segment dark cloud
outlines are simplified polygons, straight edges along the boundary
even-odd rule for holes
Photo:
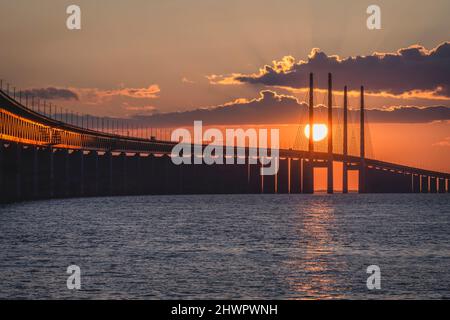
[[[353,88],[358,88],[362,84],[366,86],[368,91],[376,93],[385,92],[393,94],[400,94],[413,91],[433,91],[435,95],[450,97],[450,42],[445,42],[434,49],[429,50],[417,45],[399,50],[395,53],[377,53],[367,56],[359,56],[342,59],[337,56],[329,56],[318,49],[313,49],[307,61],[296,62],[293,57],[288,56],[270,66],[268,64],[256,74],[250,75],[244,75],[234,74],[230,76],[210,76],[211,82],[225,84],[240,83],[261,84],[269,86],[283,86],[293,88],[304,88],[308,86],[308,74],[313,71],[319,79],[318,86],[324,89],[327,84],[326,79],[328,71],[333,73],[335,87],[341,89],[345,84]]]
[[[52,87],[46,88],[35,88],[22,91],[22,96],[28,95],[29,97],[33,97],[46,100],[79,100],[78,94],[75,92],[68,89],[64,89]]]
[[[275,119],[281,123],[286,122],[286,123],[293,122],[300,117],[299,106],[306,107],[299,104],[296,98],[289,96],[279,95],[272,91],[267,90],[261,92],[260,98],[249,100],[240,100],[217,107],[196,109],[182,112],[158,113],[147,117],[143,116],[139,117],[140,120],[152,125],[169,126],[175,126],[192,124],[196,120],[201,120],[208,124],[265,124]]]
[[[300,103],[295,97],[283,95],[279,95],[272,91],[266,90],[261,92],[260,98],[249,100],[240,100],[217,107],[198,109],[183,112],[161,113],[148,116],[141,116],[134,118],[147,125],[162,127],[191,126],[195,120],[199,120],[203,121],[205,125],[227,125],[272,124],[298,124],[307,122],[308,116],[308,106],[304,103]],[[444,120],[450,120],[450,108],[441,106],[423,108],[415,107],[395,107],[387,109],[375,109],[367,110],[367,117],[369,122],[394,123],[421,123]],[[323,106],[319,106],[315,108],[315,117],[316,121],[326,121],[327,113],[327,109]],[[335,118],[342,117],[342,108],[334,108]],[[359,115],[357,110],[352,110],[350,113],[350,119],[358,119]]]
[[[397,107],[386,110],[374,109],[367,111],[368,117],[368,122],[401,123],[424,123],[436,121],[443,121],[450,120],[450,107],[438,106],[434,106],[430,107],[421,108],[417,107]]]

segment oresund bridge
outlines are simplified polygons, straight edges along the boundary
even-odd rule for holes
[[[333,149],[333,130],[329,130],[327,138],[327,151],[316,151],[313,139],[314,107],[314,78],[310,73],[309,106],[308,122],[310,131],[307,150],[299,150],[292,148],[279,150],[279,170],[277,175],[262,176],[260,172],[261,164],[246,164],[178,165],[173,164],[170,155],[175,143],[166,139],[157,139],[153,137],[130,137],[126,135],[100,130],[100,126],[89,128],[75,124],[62,116],[57,117],[37,111],[33,102],[29,103],[28,98],[1,86],[0,99],[0,203],[41,199],[75,197],[129,195],[176,194],[214,194],[245,193],[252,194],[265,193],[294,194],[314,192],[314,168],[327,168],[327,193],[334,193],[333,162],[342,162],[343,193],[348,193],[348,171],[358,171],[358,192],[363,193],[449,193],[450,173],[438,172],[367,158],[365,150],[364,88],[360,87],[359,156],[348,154],[348,115],[347,88],[344,89],[343,115],[344,119],[342,152],[336,153]],[[332,75],[328,75],[328,128],[333,128]],[[250,150],[245,148],[246,158],[250,157]]]

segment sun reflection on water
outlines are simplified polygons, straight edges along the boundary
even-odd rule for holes
[[[341,261],[339,264],[333,256],[335,252],[332,233],[335,227],[335,220],[334,209],[331,203],[322,197],[312,202],[306,207],[300,207],[298,211],[298,219],[295,226],[298,237],[298,248],[297,253],[288,263],[291,273],[299,276],[289,277],[288,280],[289,286],[303,299],[325,299],[329,298],[338,299],[343,297],[341,290],[342,284],[338,280],[337,274],[346,267]]]

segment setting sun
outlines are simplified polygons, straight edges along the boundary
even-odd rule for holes
[[[328,133],[328,129],[326,125],[324,124],[314,124],[313,127],[313,140],[317,142],[322,140],[325,139]],[[309,139],[310,132],[310,128],[309,124],[305,126],[304,135]]]

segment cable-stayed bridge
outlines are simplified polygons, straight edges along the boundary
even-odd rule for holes
[[[328,75],[327,108],[327,122],[328,132],[325,150],[318,149],[314,137],[313,127],[315,116],[314,76],[310,74],[310,80],[308,116],[305,123],[309,125],[309,139],[298,138],[292,147],[279,150],[279,172],[274,176],[261,176],[261,163],[252,164],[247,161],[243,164],[211,165],[174,165],[170,156],[175,143],[168,138],[153,137],[147,128],[138,130],[140,138],[122,134],[131,128],[119,128],[104,119],[88,116],[81,118],[77,115],[60,112],[58,117],[56,110],[44,114],[26,97],[19,96],[8,88],[0,90],[0,202],[9,202],[38,199],[92,196],[168,194],[287,193],[314,193],[314,168],[327,168],[327,193],[334,193],[334,162],[342,162],[343,193],[348,193],[348,171],[358,171],[358,192],[363,193],[449,193],[450,174],[406,166],[373,159],[366,157],[366,129],[364,90],[361,86],[359,113],[359,133],[358,154],[349,154],[349,119],[347,88],[344,89],[344,102],[340,122],[334,118],[332,76]],[[251,149],[243,147],[246,159],[252,156]],[[340,151],[336,152],[337,141]]]

